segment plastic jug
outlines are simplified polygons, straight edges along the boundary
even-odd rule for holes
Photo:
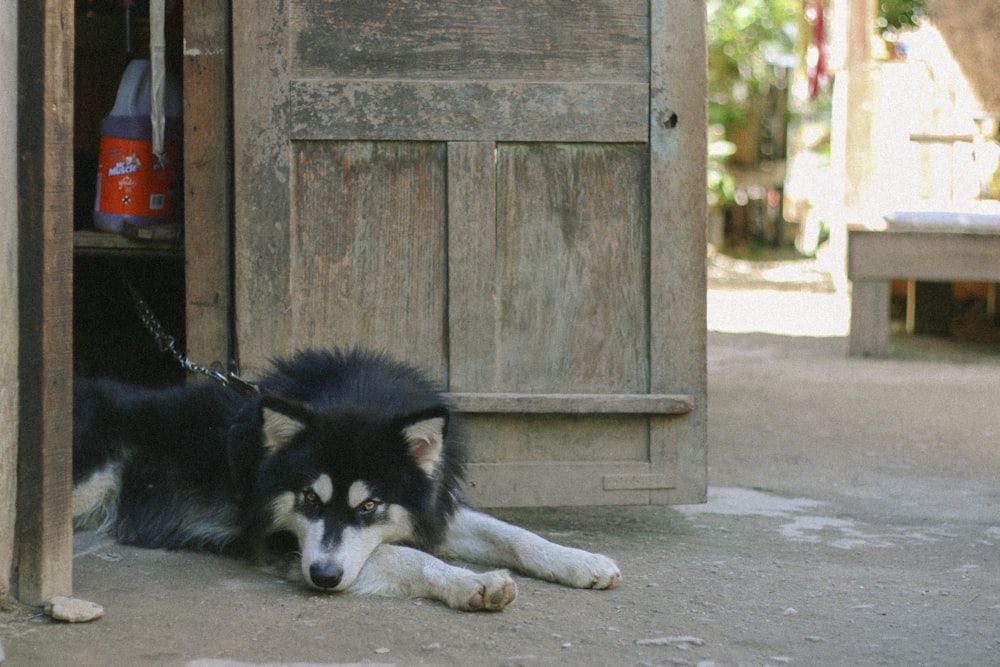
[[[97,182],[94,215],[95,226],[104,231],[120,233],[126,222],[141,226],[171,222],[176,205],[181,133],[181,101],[177,87],[168,76],[165,84],[164,107],[165,122],[164,141],[165,160],[158,159],[152,152],[152,128],[150,118],[150,64],[148,60],[133,60],[126,68],[119,86],[114,107],[101,123]]]

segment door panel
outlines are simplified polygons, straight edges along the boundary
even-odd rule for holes
[[[691,502],[704,498],[704,152],[704,6],[698,0],[505,0],[406,2],[257,0],[233,5],[236,148],[236,329],[240,362],[251,374],[272,357],[306,346],[365,344],[426,367],[448,387],[456,407],[468,416],[472,454],[469,495],[486,505]]]
[[[644,145],[549,144],[500,145],[497,172],[497,214],[498,264],[496,268],[498,340],[497,357],[503,361],[490,385],[470,388],[481,391],[636,393],[648,391],[648,208],[646,154]]]
[[[446,352],[444,345],[446,261],[445,252],[445,145],[416,142],[293,142],[295,164],[290,258],[292,338],[316,346],[345,346],[370,341],[443,377]]]

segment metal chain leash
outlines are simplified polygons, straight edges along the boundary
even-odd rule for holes
[[[239,375],[231,371],[226,371],[218,364],[206,366],[194,362],[177,348],[176,338],[169,333],[129,279],[122,273],[122,281],[130,295],[138,315],[145,328],[153,337],[160,351],[171,355],[186,371],[207,376],[244,395],[249,395],[258,392],[257,387],[239,377]]]

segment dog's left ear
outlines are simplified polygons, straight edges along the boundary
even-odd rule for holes
[[[420,468],[428,475],[433,475],[441,459],[448,422],[449,411],[444,407],[439,407],[412,415],[404,420],[401,432],[408,446],[409,454],[413,457]]]
[[[306,405],[296,402],[272,396],[265,396],[261,402],[261,411],[263,442],[266,449],[272,453],[277,451],[289,444],[293,439],[309,425],[312,413]]]

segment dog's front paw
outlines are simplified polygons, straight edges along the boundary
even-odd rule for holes
[[[485,610],[490,611],[501,611],[515,599],[517,592],[517,585],[506,570],[496,570],[483,573],[475,573],[456,583],[449,604],[456,609],[471,611]]]
[[[617,585],[621,578],[621,573],[616,563],[612,559],[601,554],[590,554],[591,557],[588,566],[591,572],[591,579],[590,584],[586,587],[597,589],[612,589]]]
[[[557,578],[560,583],[578,588],[599,589],[613,589],[621,579],[620,570],[614,561],[605,555],[572,549],[570,554],[563,560],[564,568]]]

